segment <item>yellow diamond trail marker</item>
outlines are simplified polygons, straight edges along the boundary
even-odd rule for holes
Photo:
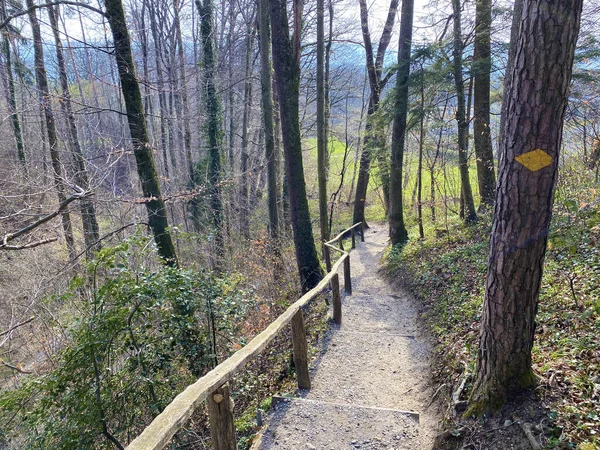
[[[540,149],[534,150],[515,157],[515,160],[530,170],[535,172],[545,167],[549,166],[552,162],[552,156]]]

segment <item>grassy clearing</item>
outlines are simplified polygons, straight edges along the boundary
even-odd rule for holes
[[[600,327],[600,205],[597,201],[598,193],[595,189],[573,189],[563,185],[558,191],[541,292],[533,360],[534,368],[540,382],[534,394],[540,404],[546,406],[544,422],[544,445],[548,448],[577,448],[583,450],[600,448],[600,347],[598,343]],[[481,309],[483,301],[491,218],[486,216],[474,227],[466,229],[454,215],[442,226],[427,226],[425,241],[412,240],[402,248],[390,249],[385,258],[385,267],[391,276],[408,284],[421,300],[424,307],[423,318],[437,341],[436,353],[438,358],[436,375],[441,383],[455,384],[463,372],[474,373]]]

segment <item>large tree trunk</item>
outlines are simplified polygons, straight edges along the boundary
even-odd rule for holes
[[[325,90],[325,69],[324,65],[325,61],[324,24],[324,0],[317,0],[317,35],[316,90],[316,111],[317,115],[316,119],[317,131],[317,163],[318,185],[319,211],[319,218],[321,241],[325,242],[329,240],[327,193],[328,170],[327,165],[327,150]]]
[[[297,263],[303,291],[307,291],[316,286],[323,277],[314,241],[308,205],[304,175],[299,120],[299,84],[300,78],[299,51],[300,35],[299,11],[295,10],[296,25],[294,37],[295,47],[290,39],[286,4],[286,0],[270,0],[270,15],[271,19],[273,60],[277,85],[285,157],[286,181],[289,194],[290,211]]]
[[[481,206],[491,206],[494,200],[496,187],[490,124],[490,83],[491,59],[490,38],[492,17],[491,12],[491,0],[476,0],[476,7],[475,45],[473,66],[474,70],[474,142],[480,199]]]
[[[215,235],[215,248],[218,257],[222,258],[224,254],[223,223],[223,209],[221,195],[221,156],[222,144],[221,113],[216,84],[216,70],[213,34],[213,13],[212,0],[196,0],[196,5],[200,16],[202,51],[202,64],[204,72],[204,102],[207,115],[206,124],[206,129],[208,144],[209,168],[210,198],[211,212]]]
[[[278,203],[279,199],[277,158],[274,137],[272,80],[270,58],[270,32],[269,9],[269,0],[259,0],[259,39],[261,63],[261,91],[265,152],[267,163],[269,226],[270,237],[277,240],[279,233],[279,218]]]
[[[404,223],[403,212],[403,160],[406,132],[408,107],[410,66],[411,56],[412,32],[414,0],[403,0],[401,14],[398,60],[398,69],[396,83],[395,111],[393,124],[391,154],[389,212],[388,216],[391,241],[393,245],[405,243],[408,239],[408,234]]]
[[[468,123],[466,119],[464,87],[462,65],[462,58],[463,48],[461,32],[461,5],[460,0],[453,0],[454,26],[453,66],[454,70],[454,78],[457,94],[457,106],[456,117],[458,125],[458,145],[459,167],[461,182],[461,192],[464,202],[465,212],[464,219],[467,224],[477,221],[477,214],[475,209],[469,174],[468,163],[467,143],[468,135]]]
[[[29,11],[28,14],[31,26],[34,46],[34,53],[36,81],[39,99],[44,115],[54,179],[54,183],[59,203],[63,203],[66,199],[65,187],[63,177],[62,163],[60,159],[60,154],[58,146],[58,140],[54,115],[51,104],[51,100],[44,60],[43,44],[42,43],[40,26],[35,12],[33,0],[27,0],[26,4]],[[76,252],[70,215],[67,208],[61,215],[62,225],[70,260],[74,261],[76,257]]]
[[[58,22],[59,6],[54,7],[48,6],[48,12],[56,46],[56,52],[58,69],[62,93],[61,104],[66,120],[70,148],[75,164],[75,181],[80,188],[86,191],[90,190],[89,178],[78,135],[77,127],[72,107],[63,49],[58,27]],[[80,201],[80,210],[82,218],[83,231],[87,257],[90,258],[94,251],[100,250],[99,233],[99,227],[96,216],[95,206],[91,199],[87,198]]]
[[[140,89],[135,70],[131,48],[129,34],[127,29],[123,7],[121,0],[105,0],[106,16],[112,32],[115,50],[115,54],[127,116],[131,138],[139,176],[147,210],[149,225],[153,233],[159,254],[166,264],[177,265],[175,249],[169,232],[165,205],[162,197],[147,131]]]
[[[582,0],[559,0],[552,2],[525,0],[516,48],[514,65],[510,73],[508,100],[505,110],[505,126],[501,138],[498,187],[490,247],[485,299],[482,316],[476,380],[473,397],[473,412],[479,412],[497,408],[508,397],[535,384],[531,358],[542,273],[556,185],[564,117],[582,8]]]

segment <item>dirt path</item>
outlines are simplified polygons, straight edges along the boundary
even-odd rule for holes
[[[390,286],[378,273],[379,260],[388,243],[387,230],[382,227],[373,227],[366,232],[365,242],[357,244],[357,249],[350,253],[354,295],[343,298],[343,317],[341,327],[330,329],[323,351],[311,365],[311,391],[301,392],[299,397],[279,403],[268,417],[266,430],[253,448],[260,449],[412,449],[430,449],[439,422],[433,407],[428,407],[432,394],[428,386],[430,347],[428,337],[418,328],[416,307],[408,294]]]

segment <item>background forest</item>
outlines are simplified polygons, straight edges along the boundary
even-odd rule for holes
[[[506,67],[509,60],[514,4],[503,1],[435,1],[415,4],[411,48],[399,37],[401,1],[395,0],[271,0],[108,0],[96,2],[0,0],[1,62],[0,137],[0,448],[124,448],[185,387],[244,345],[322,277],[322,243],[355,222],[390,222],[392,244],[384,262],[392,278],[402,278],[423,300],[425,316],[446,362],[436,373],[440,385],[473,381],[496,181]],[[533,366],[547,399],[548,447],[592,449],[599,445],[600,355],[596,337],[600,330],[600,208],[598,201],[600,161],[599,6],[592,0],[584,2],[564,123],[553,217],[541,295]],[[235,379],[237,428],[244,447],[253,431],[248,419],[272,392],[289,382],[289,336],[281,336],[249,371]],[[206,418],[200,412],[174,440],[183,449],[208,447]],[[323,305],[311,313],[313,340],[318,340],[326,312]]]

